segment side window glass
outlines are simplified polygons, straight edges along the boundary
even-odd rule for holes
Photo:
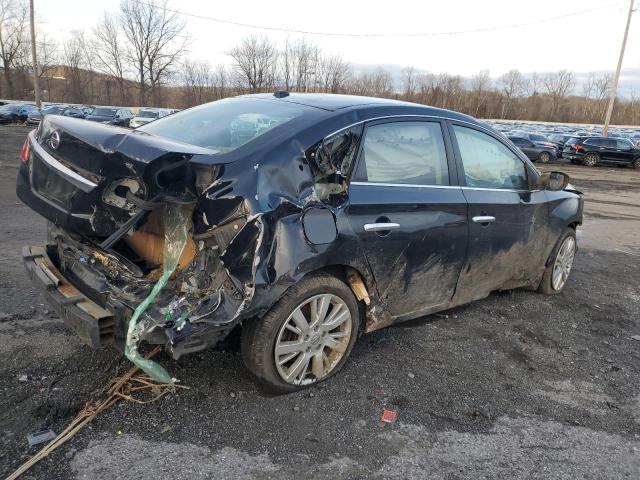
[[[416,184],[421,185],[449,185],[449,178],[446,152],[440,122],[409,122],[381,123],[367,127],[358,170],[354,179],[374,183]]]
[[[481,188],[511,189],[524,190],[528,189],[528,184],[525,165],[515,154],[499,141],[486,134],[470,128],[454,125],[453,129],[460,153],[467,186]]]
[[[624,140],[617,140],[617,147],[618,149],[627,150],[631,150],[632,148],[632,146],[628,141]]]

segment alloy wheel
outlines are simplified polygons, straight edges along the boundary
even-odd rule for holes
[[[597,154],[589,153],[584,158],[584,164],[591,167],[596,165],[598,161],[598,156]]]
[[[576,244],[573,236],[567,236],[558,250],[554,264],[552,276],[552,286],[554,290],[558,291],[563,288],[569,276],[574,258],[575,254],[575,248]]]
[[[351,313],[347,305],[340,297],[330,294],[320,294],[305,300],[295,308],[279,330],[274,347],[274,358],[277,372],[285,382],[296,385],[305,385],[319,381],[331,373],[341,361],[348,348],[353,328],[353,321]]]
[[[542,152],[539,157],[540,162],[543,163],[548,163],[550,159],[550,157],[549,153],[545,152]]]

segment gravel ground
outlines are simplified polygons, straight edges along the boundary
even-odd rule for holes
[[[190,388],[147,405],[123,402],[106,411],[60,449],[30,470],[23,478],[62,479],[175,478],[261,479],[454,478],[640,478],[640,342],[630,337],[640,334],[640,187],[640,172],[625,169],[576,167],[562,163],[560,169],[572,175],[574,185],[587,194],[583,242],[565,292],[552,298],[528,291],[499,292],[480,302],[376,332],[360,339],[343,371],[329,382],[300,393],[277,397],[265,395],[255,387],[232,344],[174,361],[162,354],[157,359]],[[0,476],[6,476],[38,450],[27,446],[26,433],[51,428],[59,433],[97,389],[128,365],[114,350],[92,351],[81,343],[50,310],[28,279],[19,258],[21,245],[42,243],[45,233],[44,221],[17,200],[14,190],[19,151],[27,128],[0,127],[0,369]],[[385,425],[378,420],[384,406],[398,410],[398,422]]]

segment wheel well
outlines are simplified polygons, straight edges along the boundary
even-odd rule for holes
[[[333,276],[339,279],[352,289],[352,291],[357,298],[358,296],[348,279],[349,273],[355,273],[363,283],[369,297],[373,292],[374,286],[367,283],[365,275],[364,277],[359,270],[350,266],[337,264],[339,265],[329,265],[307,273],[308,276],[322,272]],[[361,327],[366,327],[366,305],[364,300],[358,299],[357,303],[359,308]]]
[[[581,223],[577,221],[574,221],[567,226],[571,228],[575,231],[577,228]]]

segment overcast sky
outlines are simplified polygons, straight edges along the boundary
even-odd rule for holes
[[[224,1],[186,0],[172,0],[170,6],[183,12],[251,24],[297,30],[360,34],[435,33],[461,31],[526,23],[530,25],[484,32],[407,38],[398,37],[360,38],[305,35],[327,52],[341,53],[346,60],[354,65],[383,64],[414,67],[436,73],[445,72],[467,76],[486,68],[495,77],[514,67],[524,72],[557,70],[565,68],[575,72],[610,71],[615,70],[629,0],[535,0],[497,0],[419,1],[397,0],[359,2],[343,0],[280,0],[276,2],[245,0]],[[278,43],[296,35],[228,25],[209,20],[186,17],[188,31],[192,39],[190,54],[192,58],[207,60],[213,65],[231,62],[225,53],[245,36],[266,34]],[[41,26],[61,42],[73,28],[90,30],[104,11],[117,12],[119,0],[34,0]],[[624,64],[627,75],[623,80],[625,89],[633,87],[640,93],[640,13],[636,13],[632,21]],[[592,9],[598,10],[561,19],[552,18]]]

